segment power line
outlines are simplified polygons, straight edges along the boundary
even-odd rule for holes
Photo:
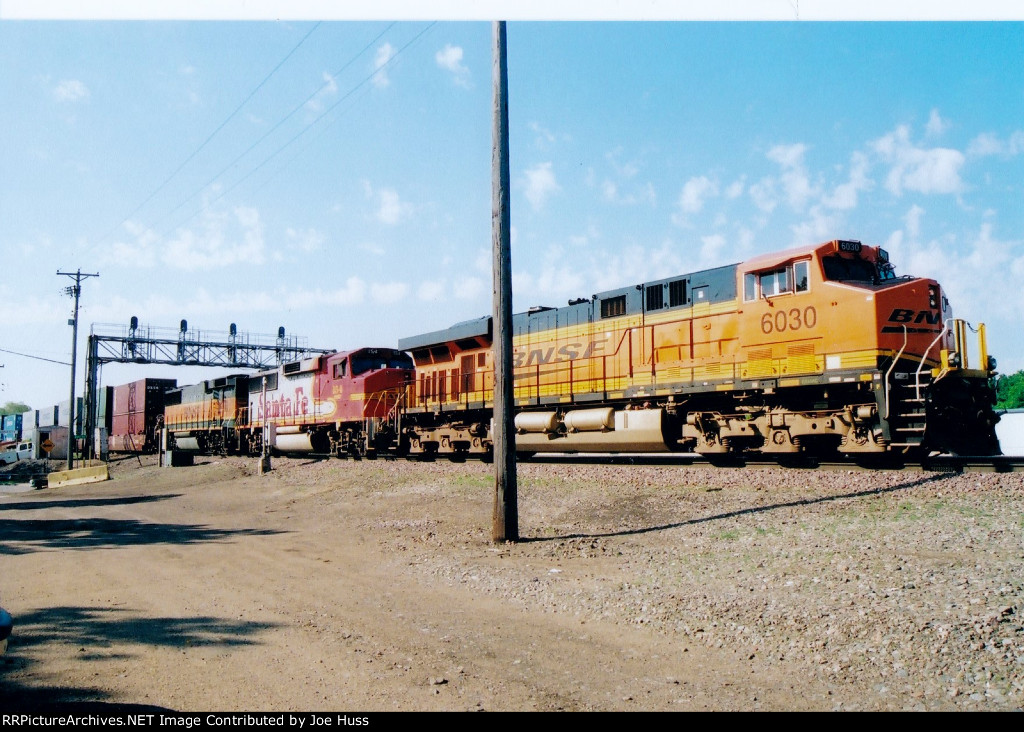
[[[154,228],[192,200],[216,181],[283,125],[288,120],[302,109],[329,84],[325,83],[295,107],[272,127],[200,187],[160,219],[154,223]],[[346,62],[333,76],[338,76],[350,66],[389,31],[396,23],[392,22],[372,40]],[[210,203],[217,201],[238,185],[294,141],[295,137],[279,149]],[[305,128],[297,137],[316,124],[342,101],[350,96],[350,92]],[[182,220],[160,235],[165,236],[172,229],[190,220],[200,212],[209,208],[209,204]],[[400,51],[358,85],[356,90],[370,78],[388,65],[399,55]],[[417,39],[436,22],[431,24],[412,40]]]
[[[397,51],[387,62],[376,68],[321,114],[247,173],[197,211],[160,233],[162,239],[175,228],[189,221],[200,213],[209,209],[212,204],[217,202],[266,165],[278,155],[307,133],[341,104],[347,100],[382,70],[386,68],[406,50],[436,24],[436,20],[430,24]],[[172,213],[196,196],[253,149],[286,120],[294,114],[319,92],[319,89],[272,129],[252,145],[199,190],[194,193],[171,212]],[[376,43],[375,38],[367,47]]]
[[[0,349],[0,352],[2,352],[20,356],[32,359],[44,361],[66,366],[70,366],[70,363],[27,354],[5,349]]]
[[[320,25],[319,20],[306,34],[263,79],[235,109],[224,120],[155,190],[119,223],[98,240],[100,242],[104,241],[127,222],[147,204],[175,178],[179,172],[205,148],[212,140],[238,113],[305,42]]]

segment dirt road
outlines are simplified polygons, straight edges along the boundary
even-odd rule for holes
[[[74,701],[148,705],[179,711],[331,711],[1017,709],[1024,693],[1024,555],[1020,539],[1024,489],[1020,476],[937,476],[919,473],[829,474],[767,470],[744,473],[677,466],[520,465],[520,544],[495,546],[490,540],[493,467],[481,464],[275,460],[272,473],[257,476],[255,460],[203,459],[190,468],[160,468],[146,458],[113,463],[110,481],[74,487],[0,493],[0,601],[15,617],[15,633],[0,666],[0,703]]]

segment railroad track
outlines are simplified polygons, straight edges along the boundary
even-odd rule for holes
[[[871,471],[885,470],[957,473],[974,472],[985,473],[1024,472],[1024,457],[1010,456],[981,456],[977,457],[946,455],[930,456],[924,460],[903,460],[887,456],[883,459],[864,460],[842,459],[820,459],[801,456],[770,457],[758,456],[727,456],[712,458],[694,454],[658,453],[612,454],[582,453],[546,453],[535,455],[521,462],[543,463],[594,464],[671,465],[683,466],[698,465],[727,468],[779,467],[797,470],[826,470]]]

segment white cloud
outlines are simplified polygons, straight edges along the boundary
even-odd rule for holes
[[[597,175],[591,167],[587,171],[585,181],[588,186],[599,187],[602,199],[610,203],[631,206],[643,203],[656,205],[657,198],[654,186],[650,181],[642,182],[635,179],[642,168],[638,163],[631,161],[621,162],[622,148],[620,147],[605,154],[605,159],[612,171],[612,175],[597,183]]]
[[[454,84],[468,88],[470,85],[470,70],[462,63],[463,57],[463,48],[446,44],[445,47],[436,53],[435,58],[436,62],[439,67],[452,73]]]
[[[390,83],[387,66],[396,53],[394,48],[390,43],[386,43],[377,49],[374,61],[374,66],[375,72],[372,78],[374,85],[380,88],[387,87]]]
[[[454,283],[452,288],[455,298],[463,300],[471,300],[476,299],[484,295],[487,291],[487,287],[485,283],[481,278],[473,276],[467,276]]]
[[[417,289],[417,298],[422,301],[441,301],[445,292],[445,283],[443,280],[423,281]]]
[[[409,203],[403,201],[396,190],[389,188],[383,188],[375,189],[369,181],[364,180],[362,183],[366,197],[375,203],[374,217],[379,221],[387,225],[395,225],[411,215],[413,208]]]
[[[187,229],[183,228],[162,239],[157,233],[133,221],[126,222],[127,239],[114,241],[104,252],[103,261],[108,265],[120,268],[142,267],[149,268],[160,264],[171,269],[189,271],[201,271],[240,264],[259,265],[265,262],[265,246],[263,225],[257,209],[239,206],[228,212],[207,212],[198,226]]]
[[[409,288],[407,284],[398,282],[392,282],[388,283],[375,283],[370,286],[371,299],[375,302],[381,304],[393,304],[401,302],[407,298]]]
[[[348,277],[343,288],[323,292],[319,290],[315,290],[308,294],[300,292],[294,294],[289,302],[292,307],[299,307],[299,299],[305,299],[312,305],[324,304],[331,305],[353,305],[365,301],[367,287],[365,282],[357,276]]]
[[[551,162],[544,162],[526,170],[525,175],[526,180],[525,185],[526,190],[525,195],[535,210],[541,209],[549,197],[561,189],[557,182],[553,171]]]
[[[362,251],[375,256],[382,256],[387,253],[386,249],[378,243],[370,241],[364,241],[357,246]]]
[[[778,145],[769,150],[767,157],[778,163],[783,170],[781,177],[781,182],[786,199],[793,211],[802,211],[811,197],[818,194],[818,190],[811,185],[804,161],[804,155],[808,147],[802,143],[791,145]]]
[[[942,119],[936,109],[932,109],[927,123],[925,129],[926,136],[930,138],[935,138],[940,136],[952,125],[949,121]]]
[[[383,189],[379,191],[379,205],[376,215],[381,222],[390,225],[397,224],[408,212],[409,208],[408,204],[403,203],[396,191],[389,189]]]
[[[602,198],[608,202],[623,205],[635,205],[641,203],[648,203],[652,205],[656,204],[656,196],[653,184],[649,182],[643,184],[626,193],[621,192],[620,188],[612,181],[607,179],[601,183]]]
[[[104,249],[103,261],[115,266],[150,268],[158,262],[158,244],[159,238],[155,232],[133,221],[127,221],[124,226],[130,238],[126,241],[117,240]]]
[[[1024,152],[1024,131],[1019,130],[1012,133],[1006,141],[1001,140],[998,136],[992,133],[983,133],[974,138],[968,145],[967,154],[971,156],[980,157],[993,155],[1006,156],[1013,156]]]
[[[555,142],[556,138],[554,134],[548,130],[542,127],[536,122],[529,122],[528,127],[535,135],[535,144],[541,146]]]
[[[810,178],[803,158],[808,148],[802,143],[786,145],[776,145],[767,152],[766,157],[779,165],[782,171],[779,177],[767,176],[749,187],[749,193],[756,206],[765,213],[771,213],[777,207],[781,200],[785,200],[791,209],[799,213],[805,210],[810,200],[820,195],[820,188],[811,184]]]
[[[858,201],[858,191],[869,190],[874,182],[868,177],[869,163],[867,156],[860,152],[854,152],[851,158],[849,181],[836,187],[832,194],[823,196],[822,203],[829,208],[847,210],[855,208]]]
[[[90,91],[81,81],[75,80],[61,80],[53,90],[53,96],[57,101],[66,102],[73,102],[90,97]]]
[[[724,194],[728,199],[735,199],[741,196],[745,189],[745,176],[741,176],[740,178],[726,187]]]
[[[201,230],[181,229],[163,243],[160,260],[169,267],[186,270],[201,270],[240,264],[260,265],[265,261],[264,253],[265,247],[262,224],[257,210],[239,206],[229,213],[220,214],[208,213]]]
[[[323,72],[323,77],[324,83],[316,93],[306,104],[306,109],[313,113],[320,113],[324,108],[326,99],[333,97],[337,94],[338,86],[334,77],[327,72]]]
[[[916,240],[920,238],[921,223],[925,210],[917,205],[913,205],[905,217],[906,229],[912,240]]]
[[[894,131],[871,143],[871,147],[883,161],[891,166],[884,187],[896,196],[901,196],[904,189],[923,193],[958,193],[964,187],[959,173],[966,157],[957,150],[945,148],[924,148],[914,145],[910,140],[909,128],[901,125]]]
[[[321,249],[326,239],[323,234],[312,228],[304,230],[297,230],[289,227],[286,231],[286,238],[290,246],[305,252],[311,252]]]
[[[701,237],[700,260],[702,266],[708,266],[719,261],[721,254],[725,247],[727,242],[724,236],[720,234]]]
[[[820,206],[812,206],[809,212],[809,218],[795,224],[790,227],[793,236],[791,246],[799,246],[828,241],[835,238],[838,225],[837,219],[825,212]]]
[[[778,206],[778,196],[776,189],[774,178],[767,177],[750,186],[749,191],[751,198],[758,209],[766,213],[770,213]]]
[[[618,162],[624,150],[620,147],[605,154],[605,159],[611,166],[617,175],[623,178],[632,178],[636,176],[640,169],[638,164],[632,161]]]
[[[706,199],[718,194],[718,184],[704,176],[688,179],[684,185],[679,197],[678,205],[685,213],[696,213],[702,210]]]

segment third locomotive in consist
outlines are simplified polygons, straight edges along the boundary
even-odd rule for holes
[[[845,239],[766,255],[741,263],[611,290],[558,307],[537,307],[513,317],[516,450],[521,455],[544,452],[695,452],[705,455],[924,456],[933,452],[980,456],[1000,453],[995,431],[994,360],[987,354],[984,329],[955,318],[940,284],[932,279],[896,276],[884,249]],[[362,456],[489,456],[492,450],[493,361],[491,317],[480,317],[436,332],[400,339],[397,348],[366,348],[288,363],[266,372],[223,378],[169,391],[164,416],[171,449],[259,454],[267,441],[276,451]]]

